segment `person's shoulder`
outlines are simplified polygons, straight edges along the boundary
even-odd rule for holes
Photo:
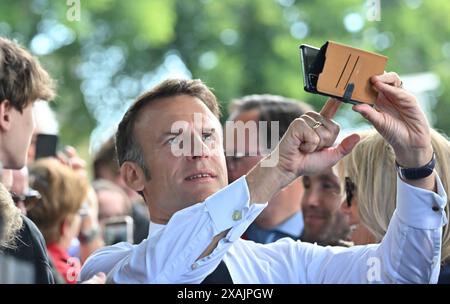
[[[25,216],[22,216],[23,220],[23,226],[22,230],[28,235],[30,239],[33,243],[34,244],[44,249],[46,248],[46,244],[44,238],[42,234],[36,225],[32,220]]]
[[[22,216],[23,221],[23,225],[22,230],[24,230],[34,236],[41,237],[42,237],[42,235],[40,231],[33,221],[27,217],[26,216]]]
[[[133,245],[129,243],[125,242],[121,242],[116,244],[104,247],[97,250],[88,257],[81,269],[80,277],[81,281],[85,281],[91,278],[99,272],[103,272],[107,274],[119,265],[130,258],[133,254],[140,255],[143,253],[141,252],[137,252],[138,249],[146,246],[146,240],[137,245]]]
[[[111,254],[115,254],[126,255],[130,254],[135,250],[140,247],[145,246],[146,240],[145,240],[140,243],[135,245],[134,245],[127,242],[122,242],[107,246],[98,249],[92,253],[90,257],[95,257],[107,255]]]
[[[35,224],[30,219],[25,216],[22,216],[23,220],[22,228],[20,230],[17,237],[17,246],[8,253],[16,258],[34,263],[35,267],[36,283],[55,283],[54,278],[51,272],[50,262],[47,253],[45,241],[41,233]]]
[[[24,253],[23,248],[30,248],[27,251],[33,252],[33,245],[38,243],[41,247],[45,248],[45,242],[41,233],[37,227],[30,219],[25,216],[22,216],[22,226],[17,233],[16,238],[16,242],[15,247],[9,250],[10,252],[14,252],[15,254]]]

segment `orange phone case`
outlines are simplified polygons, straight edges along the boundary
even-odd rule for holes
[[[374,105],[377,95],[370,82],[370,78],[375,75],[380,75],[384,73],[388,57],[348,46],[331,41],[328,41],[328,46],[325,55],[325,61],[323,69],[318,78],[317,87],[317,91],[323,94],[335,96],[344,96],[348,84],[354,83],[354,89],[350,99]]]

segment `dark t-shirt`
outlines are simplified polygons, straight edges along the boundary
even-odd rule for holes
[[[450,284],[450,261],[449,261],[442,265],[440,269],[440,273],[438,281],[438,284]]]
[[[138,204],[141,204],[139,203],[134,203],[132,206],[132,212],[131,216],[132,216],[134,222],[133,239],[134,244],[138,244],[148,237],[149,229],[149,220],[145,214],[143,213],[146,212],[145,208]]]
[[[41,233],[33,222],[23,215],[23,225],[18,234],[18,238],[16,242],[16,248],[12,249],[4,249],[5,256],[6,255],[21,261],[33,264],[34,265],[35,283],[42,284],[54,284],[55,280],[52,272],[52,268],[47,254],[45,242]]]

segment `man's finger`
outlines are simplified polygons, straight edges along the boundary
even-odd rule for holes
[[[321,155],[321,159],[328,164],[329,167],[333,166],[340,160],[345,156],[351,152],[352,150],[360,140],[360,136],[357,134],[351,134],[342,140],[340,144],[334,147],[330,147],[317,152]]]
[[[310,153],[316,151],[317,147],[320,142],[320,138],[316,132],[308,125],[304,118],[299,118],[294,121],[294,129],[292,130],[294,135],[300,142],[299,150],[306,153]]]
[[[400,78],[397,73],[393,72],[389,72],[381,75],[373,76],[371,79],[372,83],[381,82],[392,86],[399,87],[401,84],[402,83]]]
[[[354,105],[352,108],[353,110],[359,113],[366,119],[372,123],[374,127],[378,130],[383,124],[383,118],[382,114],[367,104],[357,104],[359,105]]]
[[[64,153],[69,157],[73,157],[77,155],[76,149],[74,147],[70,146],[65,146],[64,149]]]
[[[314,158],[310,168],[305,174],[307,175],[316,174],[323,170],[322,168],[328,168],[333,166],[346,155],[349,154],[359,141],[361,137],[357,134],[353,134],[348,136],[338,145],[333,147],[329,147],[316,152],[313,154]]]
[[[332,146],[339,133],[339,125],[328,119],[324,119],[324,117],[319,114],[315,112],[308,112],[302,116],[308,124],[319,136],[320,142],[317,149],[322,149],[320,148]]]
[[[352,150],[360,140],[360,136],[357,134],[352,134],[348,136],[338,145],[337,149],[342,156],[344,156],[350,153]]]
[[[403,89],[387,84],[383,82],[378,81],[374,83],[374,87],[380,92],[384,92],[385,96],[389,96],[396,100],[403,100],[407,95],[407,93]]]
[[[304,114],[307,115],[313,119],[318,122],[321,122],[325,127],[326,128],[332,131],[336,131],[337,132],[339,131],[339,127],[337,123],[335,121],[328,119],[326,119],[318,113],[314,112],[308,112]]]
[[[338,100],[334,98],[329,98],[323,107],[320,112],[321,115],[328,119],[332,119],[338,110],[342,103]]]

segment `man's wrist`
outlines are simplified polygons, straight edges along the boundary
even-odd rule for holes
[[[429,163],[433,156],[433,148],[431,147],[424,149],[410,149],[406,150],[396,149],[395,152],[396,161],[399,166],[406,168],[417,168],[422,167]]]
[[[246,179],[250,193],[250,203],[264,203],[268,201],[277,193],[295,179],[296,175],[292,172],[286,170],[278,163],[272,167],[262,165],[263,159],[246,175]]]
[[[274,179],[277,180],[281,188],[283,188],[290,184],[290,183],[298,177],[296,173],[292,171],[287,170],[283,167],[279,165],[275,166],[273,171]]]
[[[402,166],[396,161],[396,167],[397,171],[402,179],[405,180],[417,180],[428,177],[429,176],[433,173],[435,167],[436,161],[435,155],[433,152],[431,160],[426,164],[420,167],[408,168],[406,168]]]
[[[270,155],[265,158],[269,158],[278,159],[271,173],[274,177],[280,184],[282,188],[289,184],[299,176],[297,172],[298,168],[291,162],[287,162],[280,158],[280,153],[278,149],[275,149]],[[276,157],[275,157],[271,154],[276,154]]]

